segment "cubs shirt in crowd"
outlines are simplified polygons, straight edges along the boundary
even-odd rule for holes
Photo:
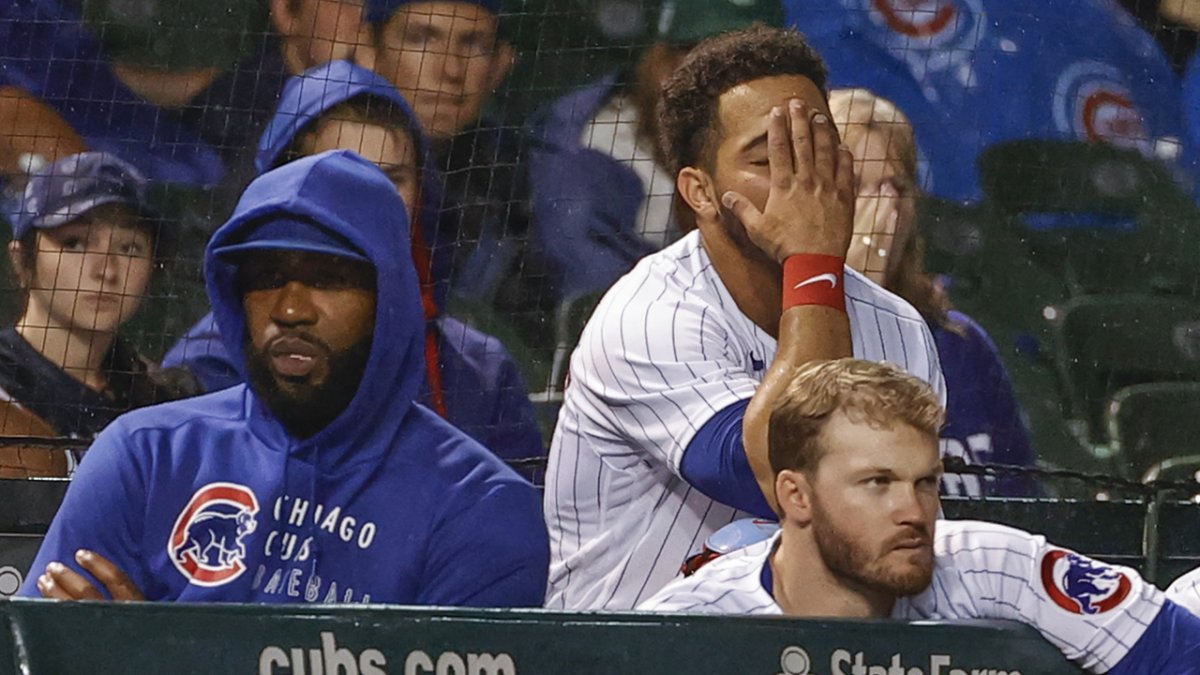
[[[1051,545],[1042,537],[997,524],[975,521],[937,521],[932,582],[922,593],[897,599],[890,616],[897,619],[916,620],[1005,619],[1026,623],[1088,672],[1121,675],[1194,675],[1200,672],[1200,619],[1164,598],[1164,594],[1129,568],[1108,565]],[[743,615],[782,615],[773,595],[774,581],[770,557],[779,539],[780,534],[720,557],[689,577],[677,579],[638,607],[642,611]]]
[[[928,173],[922,183],[929,192],[946,199],[971,200],[981,197],[976,161],[979,152],[991,144],[1029,138],[1107,142],[1167,161],[1178,161],[1190,172],[1192,163],[1181,156],[1184,132],[1180,109],[1180,82],[1160,48],[1126,11],[1107,0],[784,0],[789,24],[799,28],[828,63],[831,88],[864,87],[895,102],[912,120]]]
[[[482,606],[538,606],[543,601],[549,548],[536,491],[492,454],[415,401],[423,372],[423,318],[403,206],[391,182],[379,169],[354,153],[339,150],[301,159],[260,176],[247,188],[231,220],[213,235],[206,254],[206,278],[217,321],[234,362],[246,369],[246,319],[230,252],[258,248],[328,251],[330,245],[356,252],[375,266],[377,292],[375,325],[365,373],[351,402],[330,424],[306,440],[295,439],[248,385],[121,416],[101,434],[83,460],[33,566],[39,573],[52,560],[73,566],[76,549],[92,549],[121,568],[150,600],[260,602],[362,602]],[[21,594],[38,595],[34,573]]]

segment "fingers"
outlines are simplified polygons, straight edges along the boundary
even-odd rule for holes
[[[732,191],[728,191],[721,197],[723,205],[734,214],[743,225],[751,225],[763,216],[749,199],[739,193]]]
[[[767,152],[769,172],[772,185],[779,188],[785,188],[790,185],[795,169],[793,161],[793,141],[789,138],[787,112],[781,107],[774,107],[770,114],[767,131]]]
[[[129,577],[121,571],[118,567],[102,556],[93,552],[82,549],[76,553],[76,560],[83,568],[89,572],[107,589],[113,600],[135,601],[144,599],[143,595]]]
[[[86,578],[59,562],[52,562],[47,567],[45,572],[38,580],[38,590],[45,597],[60,600],[103,600],[104,598],[100,593]]]
[[[812,143],[812,173],[814,178],[827,184],[836,184],[840,160],[840,149],[836,129],[828,116],[822,112],[816,112],[812,117],[811,125]]]
[[[809,108],[804,102],[797,99],[791,99],[788,106],[789,114],[789,124],[791,132],[791,151],[794,164],[794,174],[802,185],[807,185],[812,178],[813,158],[813,140],[810,119]]]
[[[854,160],[852,153],[846,145],[842,144],[838,147],[834,181],[839,198],[847,202],[853,199],[855,191]]]

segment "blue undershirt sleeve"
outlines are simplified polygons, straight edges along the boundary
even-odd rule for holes
[[[1109,671],[1109,675],[1200,675],[1200,618],[1168,600],[1155,619],[1122,660]]]
[[[744,449],[742,428],[744,416],[749,403],[747,399],[730,405],[713,415],[699,430],[685,449],[680,465],[680,473],[686,481],[710,498],[761,518],[776,519],[776,515],[767,502],[752,471]]]

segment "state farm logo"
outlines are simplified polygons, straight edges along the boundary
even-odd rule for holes
[[[253,492],[247,486],[216,481],[201,487],[179,514],[167,545],[167,552],[175,567],[193,584],[209,587],[219,586],[234,580],[245,571],[246,546],[243,539],[256,529],[259,504]]]
[[[1053,100],[1055,124],[1059,132],[1082,140],[1109,143],[1116,146],[1140,150],[1147,153],[1151,150],[1149,137],[1143,116],[1133,102],[1132,96],[1121,73],[1115,66],[1097,61],[1088,60],[1073,64],[1064,70],[1056,82]]]
[[[1044,556],[1041,566],[1042,583],[1050,599],[1061,608],[1071,613],[1092,615],[1107,612],[1119,606],[1126,598],[1132,589],[1132,584],[1127,576],[1117,569],[1064,550],[1052,550]]]

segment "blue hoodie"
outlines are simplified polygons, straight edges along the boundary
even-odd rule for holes
[[[542,457],[545,453],[535,411],[528,399],[528,390],[515,363],[500,340],[468,326],[446,315],[434,318],[442,389],[448,420],[506,460]],[[370,71],[346,61],[335,61],[316,67],[288,81],[274,116],[261,137],[255,163],[259,173],[272,169],[298,134],[327,111],[351,99],[365,94],[390,103],[409,120],[419,155],[428,159],[429,145],[408,103],[390,83]],[[243,382],[229,354],[224,350],[211,313],[191,328],[168,352],[163,361],[163,367],[184,366],[196,375],[207,390],[214,391]],[[425,226],[426,241],[431,241],[436,233],[440,189],[433,171],[427,169],[422,172],[422,200],[419,219]],[[434,304],[440,306],[448,276],[435,269],[446,263],[434,260],[431,282],[435,284]],[[429,403],[432,397],[428,379],[423,380],[420,400]]]
[[[415,272],[408,253],[407,222],[398,195],[384,174],[356,154],[340,150],[301,159],[259,177],[246,189],[230,221],[215,233],[206,252],[207,287],[227,349],[244,376],[246,326],[233,265],[223,253],[264,222],[302,218],[360,251],[376,266],[378,293],[373,345],[359,389],[345,411],[307,441],[293,438],[246,384],[204,396],[139,410],[119,418],[100,435],[84,459],[41,548],[22,594],[37,596],[36,578],[51,560],[77,567],[72,556],[79,547],[95,550],[125,571],[150,600],[258,602],[376,602],[425,605],[536,606],[542,603],[548,563],[548,542],[536,491],[489,452],[414,400],[421,386],[424,324]],[[291,248],[310,248],[298,239]]]

